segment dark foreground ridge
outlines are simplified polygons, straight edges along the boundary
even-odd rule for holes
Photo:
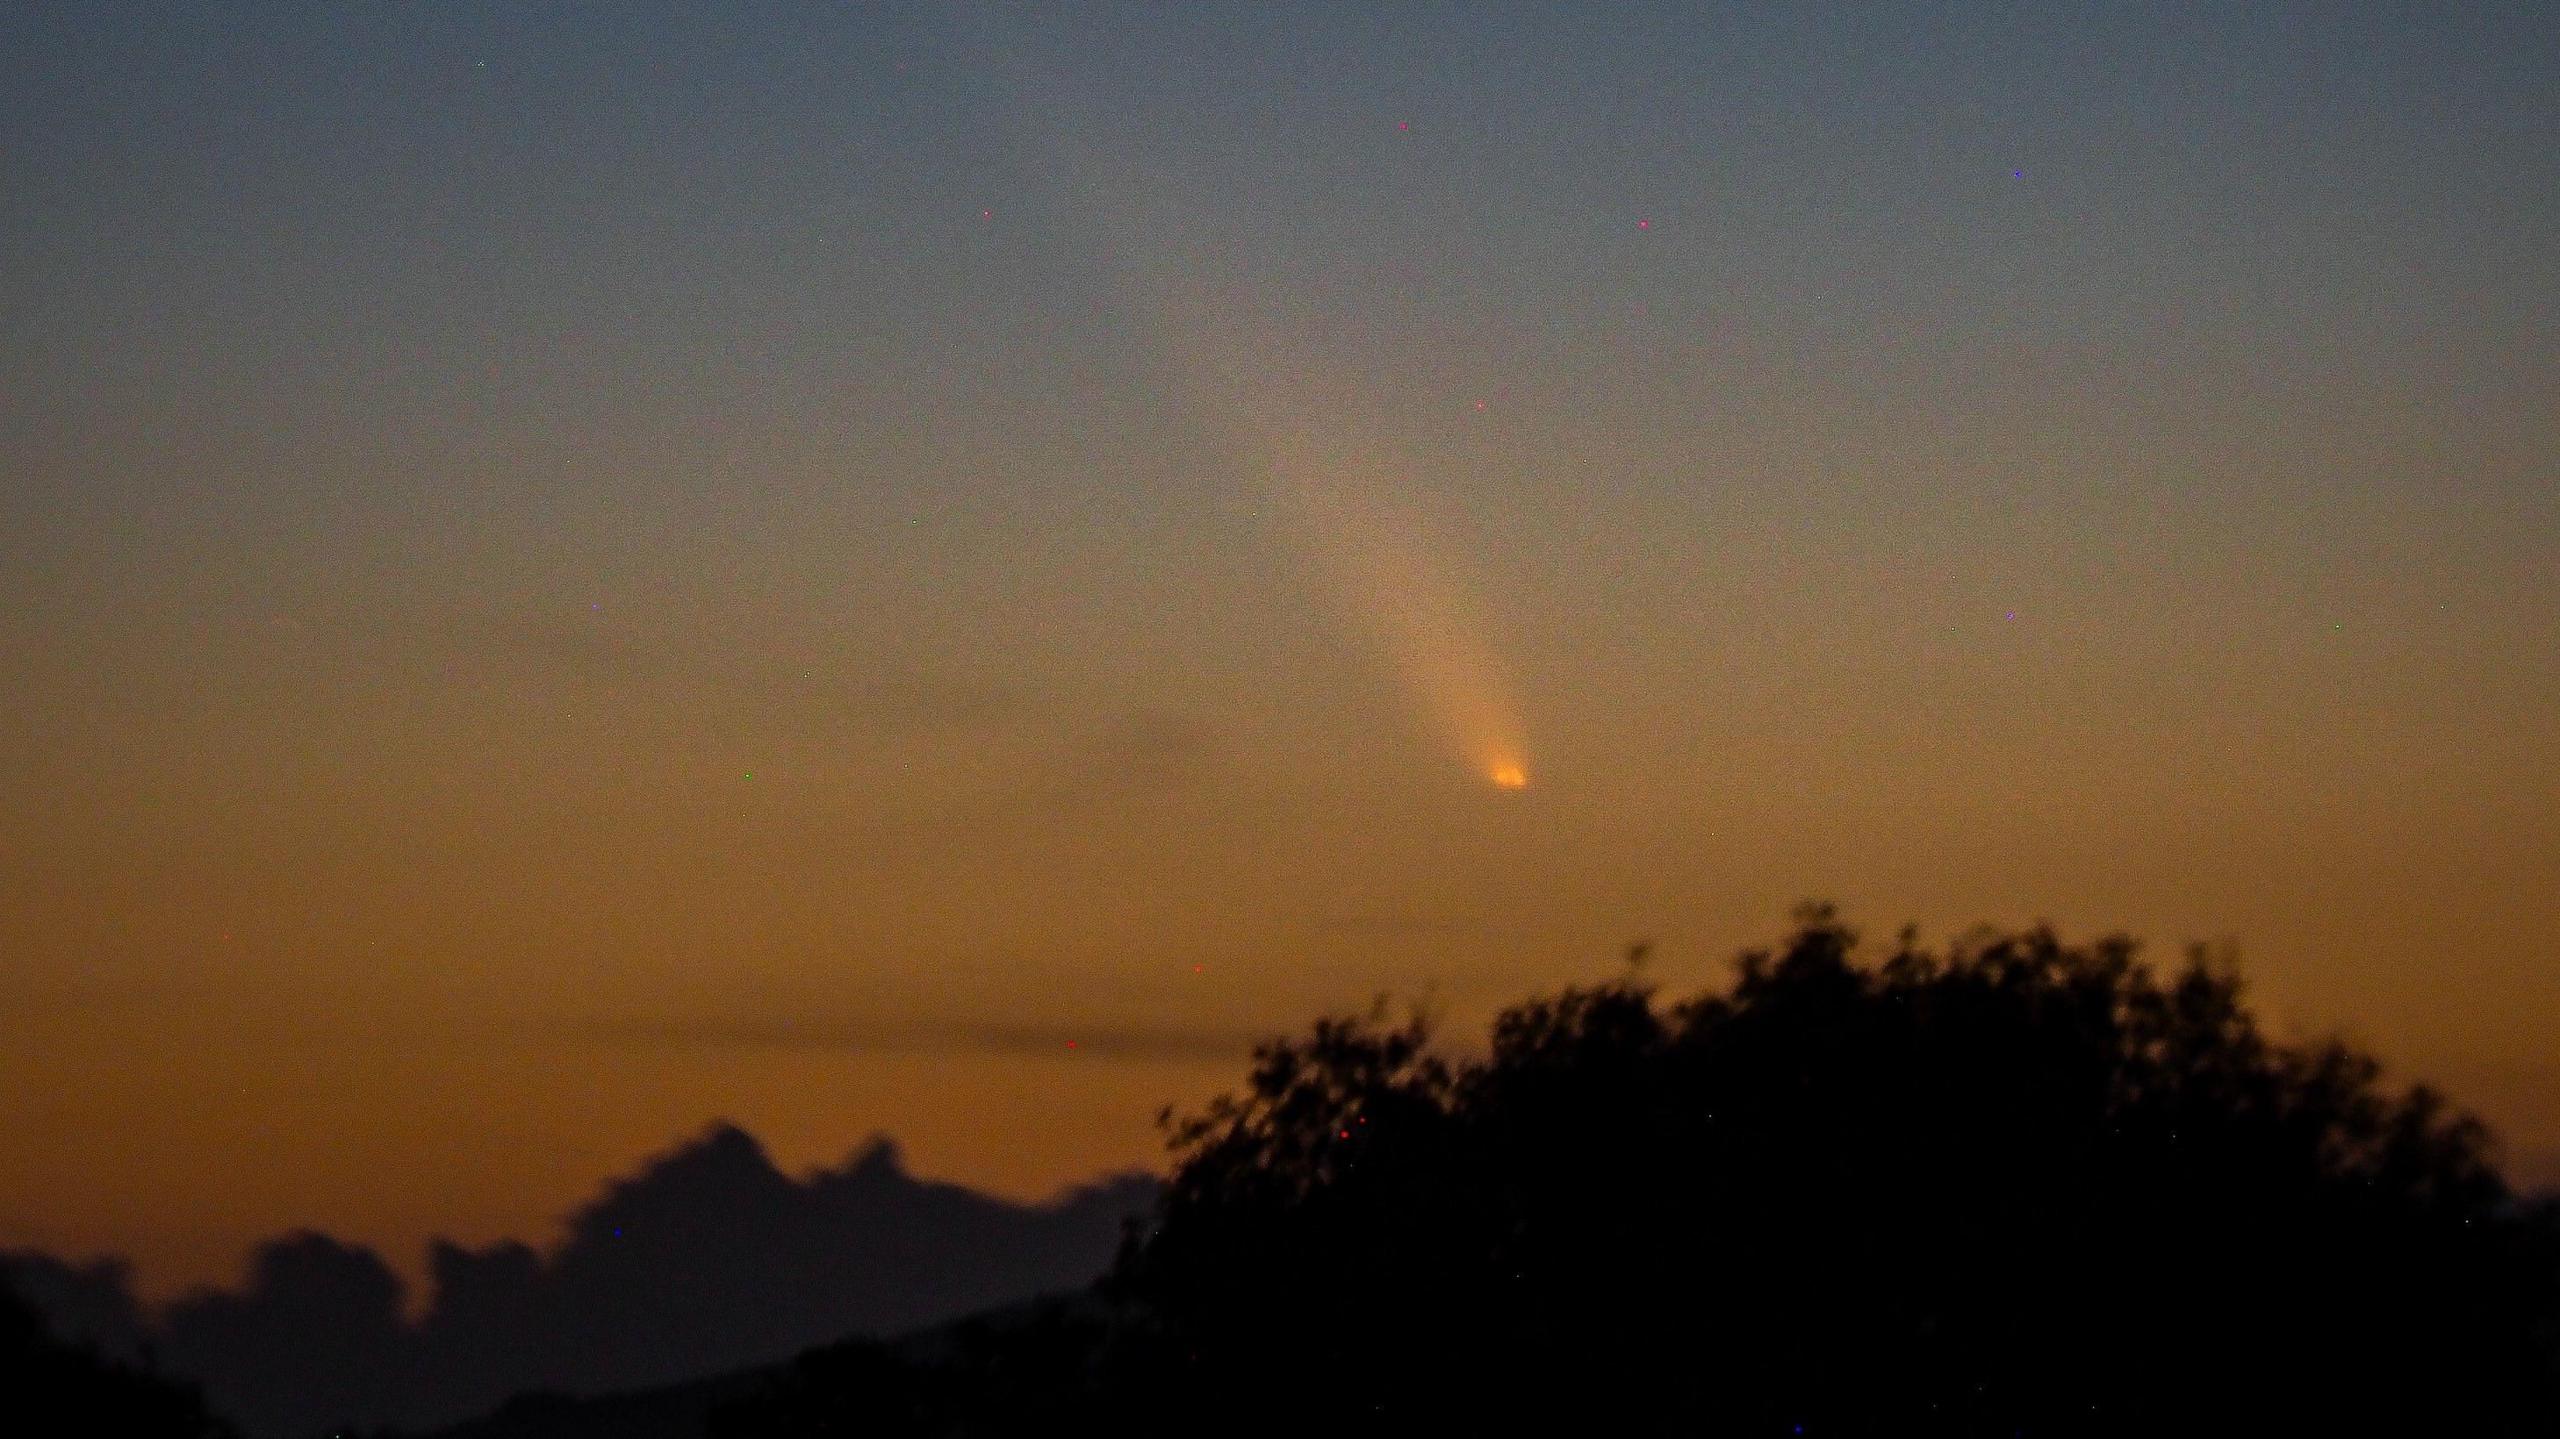
[[[12,1433],[72,1433],[147,1436],[151,1439],[230,1439],[232,1431],[209,1413],[195,1389],[57,1338],[31,1306],[4,1285],[0,1287],[0,1429]]]

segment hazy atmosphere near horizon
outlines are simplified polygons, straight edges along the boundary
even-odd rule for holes
[[[429,1238],[538,1240],[603,1181],[724,1118],[796,1173],[893,1134],[915,1173],[1023,1200],[1162,1158],[1156,1114],[1231,1086],[1254,1039],[1386,992],[1427,997],[1465,1041],[1502,1002],[1615,973],[1636,940],[1667,987],[1708,985],[1812,896],[1874,935],[1998,922],[2231,945],[2277,1035],[2346,1034],[2488,1118],[2520,1183],[2560,1181],[2560,14],[2546,6],[1946,7],[801,7],[770,14],[660,5],[13,5],[0,21],[0,1247],[131,1257],[147,1295],[232,1280],[253,1243],[304,1225],[372,1246],[414,1276]]]

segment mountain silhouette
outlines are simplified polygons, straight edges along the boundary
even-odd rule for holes
[[[650,1385],[768,1362],[850,1334],[895,1334],[1042,1292],[1079,1288],[1107,1267],[1127,1221],[1148,1208],[1156,1181],[1138,1174],[1099,1182],[1042,1205],[1022,1205],[909,1175],[893,1142],[877,1138],[839,1165],[797,1179],[781,1173],[752,1135],[722,1123],[614,1183],[568,1219],[566,1239],[547,1253],[513,1241],[474,1249],[438,1241],[430,1251],[431,1293],[422,1318],[405,1318],[402,1281],[374,1251],[305,1231],[262,1244],[240,1289],[190,1295],[153,1317],[134,1302],[124,1270],[114,1263],[73,1266],[35,1253],[0,1256],[0,1272],[64,1334],[109,1355],[151,1354],[166,1371],[200,1382],[212,1406],[256,1436],[300,1437],[337,1426],[426,1425],[460,1419],[527,1390],[580,1394]]]

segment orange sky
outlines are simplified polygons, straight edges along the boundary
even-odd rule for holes
[[[1638,938],[1668,985],[1711,984],[1802,897],[1832,897],[1872,933],[2051,918],[2072,933],[2234,941],[2279,1033],[2344,1032],[2486,1112],[2531,1172],[2560,1178],[2560,486],[2554,485],[2552,100],[2526,63],[2551,37],[2472,29],[1997,39],[1951,26],[1919,61],[1858,26],[1501,20],[1518,47],[1296,13],[1229,30],[905,21],[770,35],[654,15],[611,31],[450,18],[33,22],[0,64],[10,177],[0,385],[0,1244],[133,1254],[151,1291],[227,1277],[252,1240],[309,1223],[412,1262],[426,1236],[536,1235],[602,1178],[720,1116],[804,1165],[891,1131],[921,1171],[1023,1196],[1158,1155],[1153,1114],[1233,1083],[1248,1038],[1387,991],[1428,996],[1465,1033],[1506,999],[1607,973]]]

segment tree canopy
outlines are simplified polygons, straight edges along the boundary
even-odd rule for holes
[[[2560,1279],[2551,1214],[2509,1194],[2482,1128],[2426,1089],[2388,1089],[2374,1060],[2343,1044],[2286,1045],[2262,1033],[2230,968],[2196,955],[2163,973],[2122,938],[2075,946],[2047,930],[1978,934],[1937,952],[1910,938],[1871,957],[1828,908],[1808,907],[1782,946],[1745,955],[1730,988],[1673,1002],[1631,974],[1508,1009],[1478,1058],[1442,1053],[1422,1018],[1335,1019],[1260,1049],[1243,1090],[1169,1123],[1177,1164],[1154,1225],[1133,1238],[1107,1288],[1114,1320],[1060,1312],[935,1357],[871,1349],[806,1362],[762,1424],[743,1411],[733,1433],[853,1432],[785,1419],[829,1412],[830,1374],[862,1380],[867,1433],[1011,1433],[1040,1420],[1156,1432],[2150,1435],[2173,1433],[2553,1432]]]
[[[1261,1051],[1246,1089],[1173,1126],[1180,1160],[1156,1231],[1126,1261],[1120,1281],[1176,1335],[1188,1383],[1273,1393],[1307,1419],[1381,1428],[1452,1419],[1473,1430],[1578,1422],[1693,1432],[2126,1433],[2472,1421],[2496,1431],[2550,1411],[2555,1272],[2548,1216],[2520,1213],[2493,1165],[2485,1130],[2427,1089],[2385,1090],[2375,1061],[2339,1043],[2290,1047],[2262,1034],[2231,971],[2199,956],[2161,975],[2124,939],[2070,946],[2049,930],[1975,936],[1941,953],[1904,940],[1873,964],[1829,909],[1811,906],[1781,948],[1745,955],[1731,990],[1667,1004],[1635,976],[1507,1010],[1480,1061],[1435,1058],[1423,1022],[1332,1022]]]

